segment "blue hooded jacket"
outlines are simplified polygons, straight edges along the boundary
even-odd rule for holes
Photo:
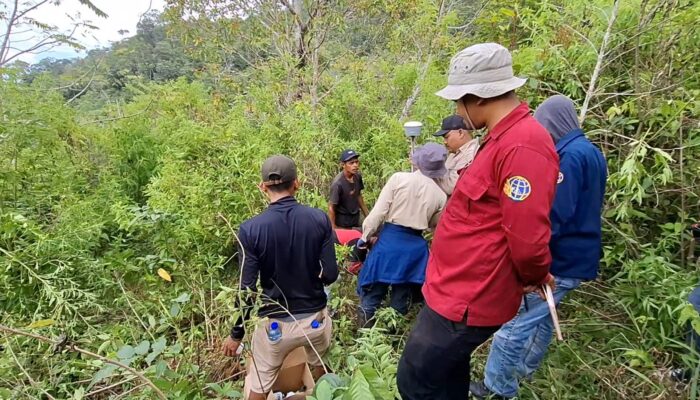
[[[534,116],[549,132],[555,142],[560,161],[560,169],[556,194],[550,217],[552,225],[552,234],[550,244],[552,259],[550,271],[554,276],[591,280],[596,278],[602,251],[602,212],[607,174],[606,160],[600,150],[588,140],[580,127],[573,102],[565,96],[558,95],[548,98],[536,111]]]

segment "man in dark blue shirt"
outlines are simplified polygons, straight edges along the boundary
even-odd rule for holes
[[[558,176],[556,194],[550,215],[552,227],[550,246],[552,257],[550,272],[555,278],[554,300],[557,305],[568,292],[578,287],[583,280],[591,280],[596,278],[602,251],[601,217],[607,173],[606,161],[600,150],[587,139],[580,127],[573,102],[565,96],[558,95],[548,98],[536,111],[534,116],[548,131],[554,140],[560,161],[560,171]],[[516,317],[502,327],[495,334],[485,370],[485,381],[470,384],[470,390],[475,397],[510,398],[517,396],[519,379],[533,374],[543,359],[552,336],[553,327],[546,302],[532,292],[526,296]]]
[[[316,378],[325,371],[320,357],[327,351],[331,341],[332,324],[326,308],[327,301],[324,286],[332,283],[339,277],[334,246],[334,236],[329,218],[323,211],[299,204],[294,197],[299,187],[295,163],[285,156],[274,156],[267,159],[262,166],[262,181],[260,187],[270,200],[270,205],[263,213],[244,222],[239,229],[241,277],[240,288],[245,291],[256,292],[258,277],[262,291],[261,306],[257,315],[262,318],[253,335],[252,342],[253,365],[249,368],[245,383],[250,389],[249,400],[265,399],[278,375],[282,363],[287,354],[298,347],[303,346],[307,349],[307,358]],[[232,356],[236,353],[245,334],[243,317],[239,319],[224,343],[224,354]],[[245,303],[243,315],[248,316],[253,302],[248,292]]]

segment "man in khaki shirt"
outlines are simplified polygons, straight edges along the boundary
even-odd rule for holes
[[[444,165],[447,154],[445,147],[435,143],[429,143],[415,150],[412,161],[417,170],[413,172],[399,172],[392,175],[382,190],[376,204],[364,221],[363,226],[363,235],[357,246],[362,249],[381,227],[379,238],[369,253],[358,278],[358,290],[361,300],[358,316],[359,324],[363,326],[372,319],[377,309],[391,288],[391,307],[401,314],[407,313],[411,296],[412,290],[423,283],[428,259],[428,245],[422,235],[423,230],[435,227],[446,202],[446,195],[439,188],[434,180],[442,177],[448,172]]]
[[[479,147],[479,142],[477,138],[473,138],[462,117],[458,115],[453,115],[443,120],[441,130],[435,133],[434,136],[443,137],[446,146],[450,153],[445,163],[448,173],[442,178],[435,180],[439,186],[448,196],[451,195],[459,177],[460,172],[471,164]]]

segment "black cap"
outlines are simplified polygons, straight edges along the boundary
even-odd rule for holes
[[[433,136],[443,136],[452,130],[467,129],[466,125],[462,117],[458,115],[453,115],[446,118],[442,120],[441,130],[437,131]]]
[[[357,158],[361,155],[360,154],[351,149],[345,149],[341,154],[340,158],[340,162],[346,162],[352,159]]]
[[[267,158],[262,166],[261,170],[262,180],[264,185],[269,186],[275,185],[295,180],[297,177],[297,173],[296,166],[293,160],[288,157],[281,155],[277,155]]]

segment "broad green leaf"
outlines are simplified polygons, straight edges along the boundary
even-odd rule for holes
[[[223,390],[223,388],[217,383],[210,383],[205,386],[213,390],[217,393],[221,393]]]
[[[511,9],[506,8],[502,8],[498,11],[502,14],[508,17],[514,18],[516,15],[516,13]]]
[[[179,314],[181,309],[178,303],[173,303],[170,308],[169,312],[170,312],[171,317],[175,317]]]
[[[152,363],[160,354],[161,353],[151,352],[146,356],[145,360],[148,365],[152,364]]]
[[[628,362],[630,366],[635,367],[641,366],[646,367],[653,367],[653,363],[650,356],[646,351],[639,349],[630,349],[623,354],[628,358]]]
[[[92,386],[109,377],[116,371],[118,367],[112,364],[105,364],[94,376],[88,387],[92,387]]]
[[[131,365],[131,364],[135,359],[137,357],[129,357],[131,358],[121,359],[120,361],[125,364],[127,365]]]
[[[73,394],[72,399],[73,400],[81,400],[84,398],[85,394],[85,388],[83,387],[78,387]]]
[[[314,394],[317,400],[333,400],[332,390],[328,382],[322,380],[314,389]]]
[[[325,374],[317,381],[317,385],[324,381],[328,383],[331,389],[334,389],[342,387],[346,385],[345,381],[337,375],[333,373],[328,373],[326,374]]]
[[[691,327],[700,335],[700,316],[693,306],[690,304],[686,304],[681,310],[679,318],[679,324],[684,325],[690,323]]]
[[[157,387],[162,390],[168,390],[172,388],[172,383],[166,379],[158,378],[154,379],[152,379],[152,381],[155,385]]]
[[[132,358],[135,354],[135,350],[133,346],[129,345],[125,345],[119,349],[117,353],[117,356],[122,360]]]
[[[699,334],[700,334],[700,318],[697,318],[691,321],[691,325],[695,332]]]
[[[147,353],[150,347],[150,342],[147,340],[145,340],[141,342],[134,348],[135,353],[138,355],[143,355]]]
[[[156,376],[161,377],[165,376],[164,375],[168,370],[168,366],[166,362],[162,360],[160,360],[155,364],[155,368]]]
[[[175,343],[170,347],[169,352],[173,354],[179,354],[182,350],[182,345],[179,343]]]
[[[173,300],[174,302],[181,303],[185,303],[189,301],[191,296],[190,295],[190,294],[185,292],[186,293],[182,293],[180,296]]]
[[[167,342],[165,337],[160,337],[153,343],[152,350],[155,352],[161,352],[166,348]]]
[[[370,389],[374,395],[378,398],[383,399],[387,398],[388,399],[393,397],[389,389],[387,384],[375,369],[368,365],[363,365],[358,368],[362,373],[370,385]]]
[[[103,353],[107,347],[109,347],[112,343],[111,341],[107,340],[100,345],[97,351],[98,354]]]
[[[354,373],[348,389],[344,395],[342,400],[374,400],[375,398],[370,389],[370,386],[360,369],[356,369]]]

